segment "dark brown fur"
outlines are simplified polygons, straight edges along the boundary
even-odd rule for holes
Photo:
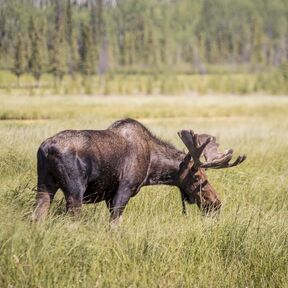
[[[130,198],[136,195],[143,186],[160,184],[173,185],[180,188],[183,202],[183,212],[185,212],[184,200],[190,203],[195,203],[206,212],[212,208],[216,209],[220,207],[220,201],[215,191],[209,183],[203,169],[193,169],[193,163],[190,156],[152,135],[150,131],[140,123],[131,119],[115,121],[107,130],[69,130],[63,131],[44,141],[40,146],[37,157],[38,163],[37,169],[38,173],[38,187],[36,207],[32,217],[36,220],[42,219],[47,215],[50,204],[56,192],[60,188],[64,192],[68,211],[78,214],[83,203],[96,203],[104,200],[111,213],[111,220],[117,220],[121,215]]]

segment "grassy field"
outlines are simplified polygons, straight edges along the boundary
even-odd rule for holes
[[[0,247],[0,287],[179,287],[288,287],[288,115],[288,97],[274,96],[173,96],[133,96],[107,97],[85,96],[18,96],[5,94],[0,97]],[[176,133],[179,129],[190,128],[198,132],[210,133],[218,137],[223,149],[233,147],[236,154],[244,153],[248,155],[247,161],[233,169],[208,171],[209,178],[222,198],[224,205],[219,219],[203,218],[195,206],[188,206],[188,217],[181,216],[181,205],[179,192],[175,188],[162,186],[144,188],[129,204],[125,211],[123,225],[115,232],[109,230],[107,209],[103,203],[83,207],[81,220],[76,222],[64,214],[65,205],[61,191],[57,194],[48,219],[39,225],[31,225],[30,218],[34,202],[36,179],[36,151],[41,142],[46,138],[63,129],[103,129],[113,121],[124,117],[133,117],[144,123],[156,134],[180,148],[185,149]]]
[[[213,93],[224,94],[239,94],[243,95],[256,94],[281,95],[288,94],[288,65],[282,69],[267,71],[263,73],[256,72],[254,73],[230,71],[223,72],[215,70],[209,74],[201,75],[197,74],[171,73],[156,74],[126,73],[110,74],[100,77],[96,75],[91,76],[85,80],[81,75],[76,74],[72,77],[66,75],[61,82],[55,80],[52,75],[46,74],[42,76],[38,86],[31,74],[27,74],[23,75],[18,82],[16,76],[8,71],[0,71],[0,94],[11,95],[22,95],[36,96],[51,95],[55,94],[60,95],[77,95],[81,94],[92,95],[96,94],[109,95],[175,95],[197,93],[195,94],[205,95]]]

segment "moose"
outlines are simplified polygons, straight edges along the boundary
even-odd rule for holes
[[[206,169],[215,169],[228,168],[239,165],[247,158],[244,154],[231,163],[234,150],[230,149],[221,154],[218,150],[218,144],[215,137],[207,134],[196,134],[190,130],[183,130],[177,133],[188,149],[187,154],[177,149],[172,145],[156,137],[141,123],[132,119],[124,119],[115,122],[105,130],[65,130],[47,139],[40,145],[37,155],[37,166],[38,180],[35,210],[32,217],[35,222],[45,218],[55,194],[59,188],[64,192],[67,211],[76,216],[80,214],[81,204],[94,203],[105,201],[110,213],[110,222],[116,224],[121,220],[121,216],[130,198],[135,196],[143,186],[163,184],[177,186],[180,191],[182,202],[183,213],[186,213],[185,201],[191,204],[195,203],[205,215],[218,211],[221,206],[221,202],[216,192],[209,182],[205,173]],[[203,164],[200,159],[203,156],[205,160]]]

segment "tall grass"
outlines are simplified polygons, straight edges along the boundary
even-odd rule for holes
[[[30,97],[1,97],[2,104],[0,113],[7,116],[0,124],[0,287],[287,287],[288,279],[288,225],[288,171],[287,153],[288,149],[287,119],[288,101],[285,97],[174,97],[64,97]],[[65,205],[61,191],[57,194],[47,220],[38,225],[31,225],[30,217],[34,202],[36,179],[36,152],[39,145],[45,138],[63,129],[104,129],[115,119],[128,116],[134,117],[142,121],[156,134],[183,149],[176,133],[179,129],[192,128],[197,132],[206,132],[217,136],[223,148],[233,147],[236,153],[246,153],[249,159],[238,167],[233,169],[208,171],[209,179],[222,198],[224,204],[219,218],[203,218],[195,206],[188,206],[188,217],[182,217],[179,192],[175,188],[162,186],[146,187],[130,201],[124,215],[124,224],[116,231],[110,231],[108,223],[108,212],[104,204],[83,206],[81,220],[75,221],[64,213]]]
[[[81,75],[65,76],[61,82],[54,80],[52,75],[45,74],[41,79],[39,87],[37,87],[35,81],[31,75],[25,75],[21,77],[19,86],[18,86],[16,77],[8,71],[0,71],[0,94],[32,95],[49,95],[53,94],[64,95],[78,94],[123,95],[142,95],[146,94],[161,95],[166,95],[187,94],[196,93],[202,95],[214,93],[223,94],[238,94],[245,95],[253,93],[260,94],[262,93],[280,95],[288,94],[287,74],[286,67],[281,70],[263,74],[259,73],[222,73],[202,75],[194,74],[172,74],[168,73],[151,75],[147,74],[109,74],[105,76],[91,76],[85,80]]]

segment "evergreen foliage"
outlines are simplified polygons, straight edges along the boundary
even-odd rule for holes
[[[19,36],[16,43],[15,48],[15,55],[14,62],[13,73],[17,76],[18,82],[18,87],[20,78],[26,71],[28,62],[27,61],[27,49],[25,45],[27,42],[25,43],[24,37]]]
[[[55,11],[55,36],[53,37],[52,48],[51,67],[51,71],[56,79],[62,80],[63,77],[66,72],[67,68],[67,49],[66,45],[71,43],[72,39],[70,38],[72,37],[71,24],[70,25],[71,17],[70,13],[71,8],[67,7],[67,19],[70,18],[67,22],[65,17],[64,8],[61,4],[61,2],[56,2]]]
[[[83,25],[81,31],[82,39],[81,37],[80,50],[80,70],[85,76],[92,75],[95,71],[95,56],[93,46],[92,33],[92,29],[87,25]]]
[[[67,70],[66,52],[66,48],[65,41],[63,44],[63,39],[61,39],[61,37],[57,32],[54,40],[52,52],[51,63],[51,71],[56,79],[62,80],[63,77]]]
[[[31,51],[25,55],[29,71],[39,80],[43,72],[51,72],[59,79],[65,74],[81,73],[85,75],[110,72],[146,73],[163,72],[208,73],[214,65],[220,72],[222,67],[235,67],[245,66],[250,71],[260,71],[269,67],[279,67],[288,60],[288,5],[286,0],[255,0],[183,0],[179,1],[137,0],[120,0],[116,1],[100,0],[73,1],[23,0],[3,0],[0,6],[0,68],[15,71],[15,51],[19,50],[19,44],[15,36],[29,34],[29,43],[25,44]],[[49,55],[50,63],[46,63],[45,56]]]
[[[30,65],[30,70],[37,82],[37,86],[39,85],[39,81],[42,75],[44,67],[45,61],[45,56],[44,52],[45,48],[45,41],[40,31],[36,30],[35,29],[31,35],[31,55],[29,63]]]

